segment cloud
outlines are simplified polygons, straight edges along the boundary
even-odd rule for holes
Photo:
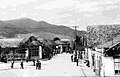
[[[73,0],[56,0],[54,1],[48,2],[42,5],[34,7],[37,9],[47,9],[48,10],[60,8],[65,8],[71,6],[72,6],[77,2]]]
[[[117,15],[115,20],[114,21],[115,24],[120,24],[120,15]]]
[[[16,11],[18,9],[14,8],[11,8],[11,11]]]
[[[28,13],[23,13],[19,16],[23,17],[27,17],[28,15]]]
[[[54,10],[52,9],[64,9],[70,7],[68,8],[72,7],[70,8],[74,10],[77,12],[97,12],[105,10],[108,10],[119,7],[115,5],[115,4],[120,2],[120,0],[92,0],[94,1],[86,0],[85,1],[79,0],[53,0],[55,1],[48,2],[42,5],[34,7],[37,9]]]
[[[2,15],[6,15],[7,13],[7,11],[2,12],[0,14]]]
[[[113,0],[99,0],[101,1],[97,0],[99,1],[91,1],[86,3],[82,3],[82,5],[79,1],[76,5],[75,8],[79,9],[76,11],[81,12],[98,12],[106,10],[108,10],[119,7],[115,5],[117,4],[115,3],[119,3],[120,1],[120,0],[115,0],[117,1]],[[107,8],[108,9],[106,9],[106,8]]]
[[[15,7],[19,5],[20,4],[27,4],[33,2],[37,2],[39,0],[0,0],[0,8],[4,8],[2,9],[9,7]]]
[[[92,17],[94,15],[92,14],[88,13],[83,16],[89,17]]]
[[[55,15],[49,18],[52,19],[56,19],[63,18],[67,18],[71,16],[70,14],[64,14],[60,15],[59,14]]]

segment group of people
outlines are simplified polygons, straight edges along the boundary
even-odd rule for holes
[[[37,59],[36,66],[36,71],[37,69],[40,70],[41,68],[41,62],[38,60]],[[33,59],[33,66],[35,66],[35,59]]]
[[[36,71],[37,69],[40,70],[41,68],[41,63],[38,59],[35,65],[35,59],[33,59],[33,66],[36,66]],[[23,59],[20,63],[20,68],[23,69],[24,69]],[[11,62],[11,68],[14,68],[14,58]]]

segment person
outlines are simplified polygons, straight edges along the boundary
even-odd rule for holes
[[[14,64],[14,60],[12,58],[11,64],[11,68],[13,68]]]
[[[36,65],[36,71],[38,68],[38,59]]]
[[[78,67],[78,63],[79,63],[77,58],[77,65]]]
[[[35,66],[35,59],[33,59],[33,66]]]
[[[38,64],[38,68],[40,71],[41,67],[41,62],[39,60]]]
[[[86,60],[86,66],[90,67],[90,63],[89,60]]]
[[[23,59],[20,64],[21,65],[21,69],[24,69],[23,63]]]
[[[71,55],[71,60],[73,63],[73,55]]]
[[[41,68],[41,63],[38,59],[36,65],[36,71],[37,69],[40,70]]]

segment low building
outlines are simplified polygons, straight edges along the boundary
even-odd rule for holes
[[[30,60],[34,59],[38,60],[36,59],[42,59],[42,44],[36,37],[32,36],[30,36],[29,39],[25,40],[27,41],[24,40],[23,45],[22,43],[21,48],[25,49],[24,48],[26,49],[25,53],[26,51],[26,59]]]
[[[120,43],[119,41],[115,41],[113,45],[112,46],[111,41],[110,41],[106,43],[98,46],[99,47],[96,47],[93,49],[88,48],[88,50],[87,48],[88,52],[87,56],[88,54],[88,59],[90,62],[90,66],[93,70],[98,76],[120,76],[120,51],[119,53],[120,49]]]
[[[1,52],[0,55],[1,59],[5,57],[7,57],[8,60],[10,60],[14,58],[15,59],[17,59],[24,58],[25,54],[26,53],[21,53],[17,54],[19,53],[17,52],[19,48],[18,46],[22,41],[23,39],[14,38],[11,38],[7,39],[0,39]]]
[[[27,60],[38,59],[38,58],[41,59],[42,57],[42,44],[36,37],[32,36],[28,37],[26,38],[28,39],[24,38],[19,39],[21,38],[14,38],[4,39],[0,39],[1,52],[0,57],[1,55],[1,58],[6,56],[8,60],[14,59],[18,60],[18,59],[22,60],[20,59],[29,59]]]
[[[71,51],[69,50],[70,46],[70,40],[68,39],[63,39],[59,40],[56,40],[55,43],[57,44],[57,48],[59,53],[67,52]]]

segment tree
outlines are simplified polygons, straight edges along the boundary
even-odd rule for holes
[[[55,41],[59,40],[60,42],[60,38],[56,37],[52,40]]]

